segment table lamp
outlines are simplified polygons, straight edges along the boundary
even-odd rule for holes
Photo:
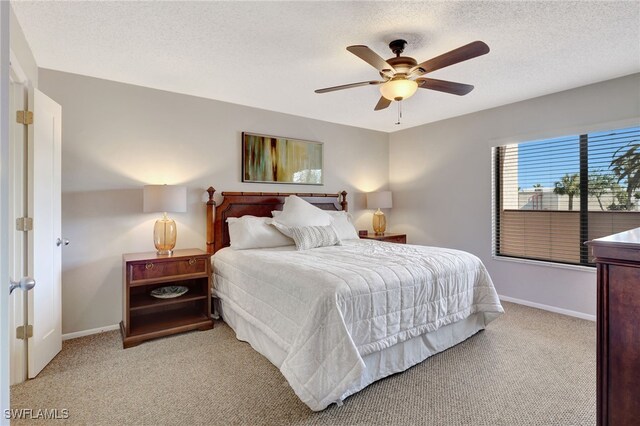
[[[373,228],[376,235],[383,235],[386,229],[386,219],[384,214],[380,209],[387,208],[392,208],[392,193],[388,191],[368,193],[366,196],[367,202],[367,208],[378,210],[373,214]]]
[[[177,234],[177,229],[175,221],[167,217],[167,212],[186,212],[186,187],[171,185],[145,185],[143,191],[143,210],[145,213],[152,212],[163,212],[163,217],[157,220],[154,227],[154,242],[158,255],[171,255],[176,244]]]

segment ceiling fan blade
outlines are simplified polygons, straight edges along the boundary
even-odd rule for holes
[[[366,82],[361,82],[348,84],[337,86],[320,89],[315,90],[315,93],[325,93],[340,90],[363,86],[372,85],[378,85],[384,83],[384,81],[364,81]]]
[[[490,51],[488,45],[481,41],[475,41],[468,44],[421,63],[411,69],[410,74],[417,75],[421,75],[464,61],[486,54]]]
[[[419,78],[415,80],[418,84],[419,88],[434,90],[457,95],[462,96],[467,94],[473,90],[475,86],[465,84],[441,80],[426,78]]]
[[[355,45],[353,46],[348,46],[346,49],[363,60],[368,63],[381,72],[384,70],[396,71],[389,63],[368,47],[363,45]]]
[[[391,101],[383,97],[381,97],[374,109],[376,111],[384,109],[388,107],[391,103]]]

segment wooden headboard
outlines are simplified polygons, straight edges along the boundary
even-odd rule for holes
[[[216,190],[211,186],[207,190],[210,198],[206,204],[207,212],[206,240],[207,252],[212,254],[222,248],[229,246],[230,242],[228,227],[226,219],[232,217],[240,217],[246,215],[251,215],[259,217],[271,217],[272,210],[281,210],[287,196],[295,195],[324,210],[347,211],[349,206],[346,200],[347,192],[331,194],[307,193],[277,193],[255,192],[222,192],[223,201],[218,207],[213,198]]]

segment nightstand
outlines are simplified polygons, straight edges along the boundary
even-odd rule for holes
[[[365,236],[360,236],[361,239],[368,239],[395,243],[406,244],[406,234],[385,233],[381,235],[371,234],[373,233],[369,233]]]
[[[211,273],[210,254],[198,249],[187,249],[185,250],[175,250],[171,256],[160,256],[154,252],[127,254],[123,255],[123,319],[120,325],[124,348],[134,346],[144,341],[155,338],[192,330],[205,330],[213,328],[213,322],[211,318]],[[172,298],[157,298],[150,295],[152,290],[165,286],[183,286],[189,288],[185,294]]]

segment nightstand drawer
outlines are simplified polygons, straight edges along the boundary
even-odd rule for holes
[[[380,235],[372,234],[360,235],[360,239],[368,239],[387,242],[403,244],[406,244],[407,237],[406,234],[385,233]]]
[[[383,239],[380,240],[382,241],[395,243],[406,244],[406,235],[400,235],[398,236],[390,236]]]
[[[192,258],[164,261],[155,261],[151,260],[144,262],[129,264],[129,269],[130,283],[133,284],[137,281],[143,281],[160,278],[165,279],[181,275],[202,274],[206,274],[208,257],[192,257]]]

